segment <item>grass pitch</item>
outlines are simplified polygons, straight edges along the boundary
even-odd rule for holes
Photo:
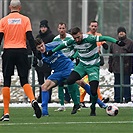
[[[62,112],[55,112],[53,111],[57,108],[49,107],[49,112],[50,116],[48,117],[43,117],[39,119],[33,116],[33,112],[32,108],[28,107],[21,107],[17,108],[15,107],[11,107],[10,110],[10,121],[8,122],[0,122],[0,133],[132,133],[133,131],[133,108],[129,107],[119,107],[119,114],[116,116],[108,116],[105,111],[105,110],[98,107],[97,108],[97,116],[89,116],[90,110],[89,108],[85,109],[83,109],[75,115],[71,115],[71,110],[73,109],[69,107],[66,111]],[[3,111],[1,107],[0,109],[0,113],[2,116]]]

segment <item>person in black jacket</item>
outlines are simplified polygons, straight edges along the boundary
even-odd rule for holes
[[[40,23],[40,29],[39,34],[35,37],[37,38],[41,38],[45,44],[51,42],[55,36],[50,29],[50,27],[48,25],[48,21],[46,20],[42,20]],[[51,75],[51,69],[47,63],[43,63],[43,66],[41,67],[40,68],[37,64],[37,58],[34,58],[33,65],[34,66],[37,73],[38,79],[39,84],[41,85],[43,84],[45,79],[47,79],[48,76]],[[37,100],[40,104],[42,102],[41,97],[41,86],[40,88],[39,95]],[[49,90],[49,96],[50,94],[49,102],[50,104],[51,100],[52,90],[53,89]]]
[[[109,57],[109,72],[114,73],[114,85],[116,85],[120,85],[121,79],[121,74],[120,67],[122,67],[123,75],[122,84],[126,85],[130,85],[130,78],[132,71],[132,56],[122,56],[122,63],[124,64],[120,64],[120,57],[116,55],[114,55]],[[123,27],[119,27],[117,30],[118,39],[121,41],[123,41],[125,44],[125,46],[121,46],[121,47],[117,45],[113,44],[111,44],[110,49],[110,53],[113,54],[122,54],[133,53],[133,40],[129,39],[126,35],[126,29]],[[131,101],[131,87],[129,86],[126,87],[122,87],[122,103],[124,99],[125,101],[123,102],[127,103]],[[120,87],[116,87],[116,86],[114,88],[114,102],[119,103],[121,102],[120,97],[121,92]]]

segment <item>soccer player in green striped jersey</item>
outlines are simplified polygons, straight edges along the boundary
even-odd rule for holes
[[[97,90],[99,83],[99,76],[100,62],[100,58],[97,45],[96,42],[102,41],[106,41],[110,42],[115,43],[120,46],[124,45],[125,44],[121,41],[119,41],[114,38],[107,36],[96,36],[84,34],[83,35],[82,31],[77,27],[71,29],[71,35],[72,35],[74,39],[71,39],[66,42],[62,44],[61,44],[51,51],[50,51],[46,54],[49,56],[55,52],[60,50],[66,47],[73,45],[74,47],[78,52],[79,58],[80,58],[80,62],[79,63],[71,73],[67,80],[67,84],[70,85],[74,83],[79,80],[86,75],[88,75],[89,85],[90,83],[91,95],[92,103],[90,107],[91,109],[90,117],[91,116],[96,116],[96,109],[95,105],[98,97],[97,96]]]

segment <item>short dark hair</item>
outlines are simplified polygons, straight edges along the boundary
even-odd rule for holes
[[[92,23],[97,23],[98,25],[98,21],[94,20],[90,21],[90,25]]]
[[[61,25],[63,25],[64,23],[65,27],[67,27],[66,23],[62,22],[59,22],[58,26]]]
[[[37,46],[43,43],[43,40],[40,38],[36,38],[35,41],[35,45]]]
[[[79,32],[81,32],[80,28],[76,27],[73,28],[72,27],[70,33],[71,31],[71,35],[75,35]]]

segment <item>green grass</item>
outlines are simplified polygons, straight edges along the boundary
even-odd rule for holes
[[[89,107],[88,109],[83,109],[79,112],[77,114],[73,115],[70,114],[72,109],[73,108],[67,108],[67,110],[63,112],[54,112],[55,108],[49,108],[49,112],[50,116],[48,117],[43,117],[39,119],[35,117],[33,117],[33,112],[32,108],[18,108],[12,107],[14,108],[10,108],[10,121],[8,122],[0,122],[0,133],[132,133],[133,131],[133,108],[127,107],[123,107],[119,108],[119,113],[117,116],[113,117],[107,115],[104,109],[98,108],[97,109],[97,116],[91,117],[93,116],[89,116],[90,111]],[[3,112],[2,108],[0,108],[0,114],[4,113]]]

